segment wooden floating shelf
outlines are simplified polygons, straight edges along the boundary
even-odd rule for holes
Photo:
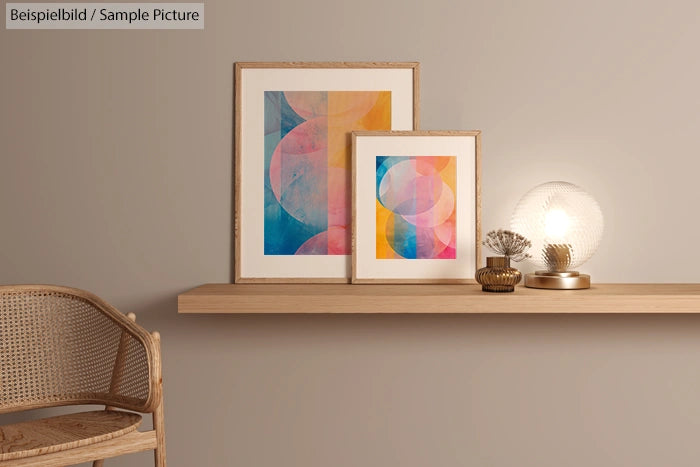
[[[434,313],[700,313],[700,284],[595,284],[587,290],[551,290],[531,289],[519,286],[514,293],[502,294],[484,293],[479,285],[373,285],[329,284],[206,284],[178,295],[178,313],[185,313]]]

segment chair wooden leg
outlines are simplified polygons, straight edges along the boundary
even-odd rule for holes
[[[166,467],[166,453],[165,442],[164,423],[163,404],[162,401],[153,413],[153,427],[156,432],[157,446],[154,452],[155,460],[155,467]]]
[[[164,417],[164,404],[162,396],[162,377],[160,365],[156,373],[161,376],[159,380],[159,390],[158,392],[161,396],[159,403],[153,413],[153,427],[156,434],[156,438],[157,444],[154,452],[155,464],[156,467],[166,467],[166,455]],[[160,354],[160,344],[161,340],[160,335],[156,330],[152,334],[156,343],[159,356]]]

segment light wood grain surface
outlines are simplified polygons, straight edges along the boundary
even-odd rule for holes
[[[57,416],[43,419],[0,426],[0,461],[29,457],[86,446],[122,436],[136,430],[142,419],[141,415],[119,411],[105,411],[101,410]]]
[[[91,461],[97,458],[107,458],[154,449],[156,448],[157,443],[155,431],[142,432],[134,431],[123,436],[96,444],[48,454],[43,456],[4,461],[0,465],[4,467],[61,467]]]
[[[700,312],[700,284],[595,284],[587,290],[553,290],[531,289],[519,286],[514,293],[500,294],[482,292],[479,285],[415,285],[285,284],[206,284],[178,295],[178,313],[696,313]]]

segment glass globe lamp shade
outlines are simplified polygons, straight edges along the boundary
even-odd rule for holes
[[[566,182],[557,181],[545,183],[534,188],[524,195],[515,208],[511,220],[511,229],[529,239],[532,243],[531,253],[533,262],[541,269],[532,274],[526,275],[525,285],[531,287],[561,289],[577,289],[590,287],[590,276],[577,273],[574,269],[589,259],[595,252],[601,241],[604,225],[601,209],[593,197],[576,185]]]

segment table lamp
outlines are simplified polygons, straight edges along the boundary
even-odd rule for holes
[[[532,242],[532,260],[541,269],[532,274],[526,274],[524,283],[526,287],[550,289],[584,289],[590,287],[590,276],[573,270],[590,258],[599,246],[603,231],[603,216],[599,206],[593,197],[577,186],[568,182],[554,181],[537,186],[524,195],[515,208],[511,220],[511,229],[524,236]]]

